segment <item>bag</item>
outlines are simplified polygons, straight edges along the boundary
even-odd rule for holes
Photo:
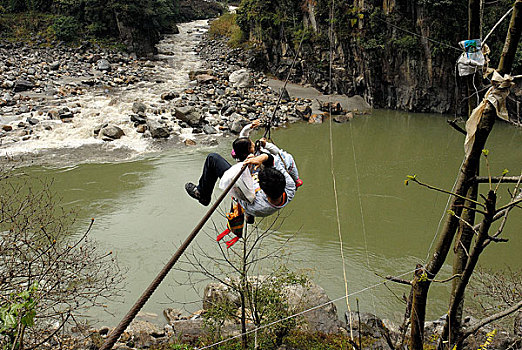
[[[231,207],[230,212],[226,214],[228,222],[227,223],[228,230],[238,237],[242,238],[242,234],[244,225],[244,210],[238,202],[234,202]]]
[[[239,203],[233,201],[230,212],[226,214],[227,220],[227,228],[222,233],[218,235],[216,240],[219,242],[223,238],[230,233],[232,233],[237,236],[226,242],[227,248],[229,248],[237,242],[242,236],[244,224],[244,210]]]

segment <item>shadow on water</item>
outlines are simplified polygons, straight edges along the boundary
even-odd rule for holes
[[[374,312],[383,317],[400,319],[405,311],[400,298],[409,291],[403,286],[381,284],[383,275],[396,275],[407,272],[404,278],[409,279],[416,264],[426,260],[447,200],[447,196],[414,185],[404,186],[404,180],[408,174],[415,174],[424,181],[446,189],[451,189],[462,160],[463,137],[445,124],[445,117],[376,110],[371,116],[358,117],[349,124],[333,124],[333,166],[337,187],[341,229],[346,260],[349,293],[363,291],[350,298],[353,308],[358,297],[362,311]],[[90,217],[96,218],[93,234],[103,247],[116,253],[122,265],[128,268],[125,304],[111,304],[108,308],[116,317],[95,313],[105,323],[116,324],[151,281],[207,210],[185,194],[183,186],[186,181],[197,181],[207,152],[218,152],[229,158],[231,139],[225,139],[216,147],[178,148],[135,161],[99,164],[82,164],[65,168],[33,167],[23,171],[54,179],[56,191],[69,206],[77,208],[87,224]],[[296,234],[287,246],[290,268],[309,271],[332,299],[344,296],[344,291],[330,159],[329,124],[311,125],[297,123],[273,132],[274,142],[294,155],[304,184],[298,191],[294,201],[281,214],[286,217],[278,232],[271,237],[267,244],[281,242]],[[495,128],[489,141],[491,172],[497,175],[506,167],[516,176],[521,170],[522,131],[500,123]],[[522,215],[514,212],[505,233],[511,242],[489,247],[481,261],[483,265],[499,269],[507,265],[520,267],[522,243],[517,237],[522,223]],[[174,270],[142,311],[158,314],[166,307],[180,307],[170,303],[170,299],[186,302],[199,300],[192,289],[174,285],[187,277]],[[447,285],[432,287],[428,317],[439,317],[447,307]],[[204,249],[217,250],[215,241],[203,233],[195,241]],[[219,212],[212,217],[217,226],[225,224]],[[448,278],[452,268],[448,264],[440,275]],[[507,191],[501,189],[502,203],[508,199]],[[347,307],[341,300],[337,304],[341,313]],[[194,311],[202,305],[197,302],[187,307]],[[212,236],[212,222],[204,230]]]

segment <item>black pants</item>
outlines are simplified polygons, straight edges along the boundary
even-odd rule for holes
[[[214,187],[216,182],[218,178],[221,178],[225,171],[231,167],[230,163],[217,153],[210,153],[207,157],[203,168],[203,172],[199,180],[198,189],[200,193],[200,198],[199,202],[204,205],[208,205],[210,202]]]

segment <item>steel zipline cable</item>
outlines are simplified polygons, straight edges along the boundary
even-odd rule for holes
[[[112,348],[118,339],[132,321],[154,292],[194,239],[201,230],[204,225],[215,211],[247,167],[247,164],[244,164],[238,173],[211,207],[176,252],[151,283],[129,311],[123,318],[115,329],[111,333],[105,341],[100,350],[108,350]]]

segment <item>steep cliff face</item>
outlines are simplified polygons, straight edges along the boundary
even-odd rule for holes
[[[398,2],[394,0],[374,1],[356,0],[348,4],[336,1],[333,18],[333,36],[330,41],[331,0],[286,0],[282,1],[256,0],[244,0],[238,14],[238,21],[241,27],[250,33],[250,39],[257,43],[270,71],[280,77],[286,77],[297,48],[303,38],[298,61],[292,73],[292,80],[304,83],[309,83],[326,92],[330,91],[349,95],[360,94],[376,108],[389,108],[420,112],[448,113],[461,108],[455,97],[455,63],[460,53],[456,48],[456,42],[466,38],[466,21],[459,20],[466,12],[466,4],[455,5],[456,2],[431,0]],[[330,86],[330,49],[332,53],[332,86]]]

